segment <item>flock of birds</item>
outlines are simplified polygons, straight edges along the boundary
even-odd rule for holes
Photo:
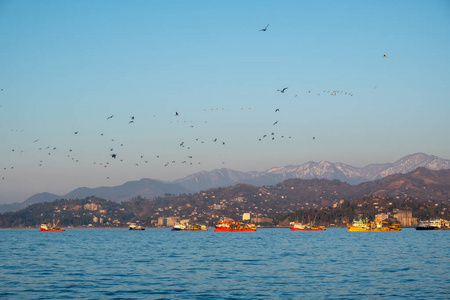
[[[110,137],[109,141],[103,142],[106,154],[99,160],[91,161],[91,164],[102,168],[108,168],[115,161],[131,161],[134,166],[138,167],[155,161],[165,167],[177,164],[184,164],[188,165],[201,164],[201,160],[195,160],[195,156],[190,152],[185,154],[181,159],[168,159],[164,153],[156,154],[149,156],[143,153],[133,155],[133,157],[123,157],[121,149],[127,146],[122,142],[117,142],[115,138]],[[42,140],[39,138],[30,141],[32,144],[41,145],[36,148],[26,149],[11,148],[11,152],[21,155],[26,152],[31,151],[35,157],[41,157],[36,161],[37,167],[42,167],[47,163],[52,163],[50,158],[58,153],[61,155],[60,147],[53,145],[48,145],[42,146]],[[227,145],[227,141],[218,137],[210,138],[201,138],[199,137],[194,140],[182,140],[178,142],[178,147],[189,150],[194,146],[205,144],[216,144],[224,147]],[[283,120],[275,117],[271,124],[272,129],[256,138],[258,142],[269,141],[274,141],[277,139],[292,139],[292,135],[287,135],[279,134],[275,129]],[[306,95],[329,96],[353,96],[353,92],[333,89],[325,89],[318,91],[309,90],[301,92]],[[77,155],[83,156],[71,148],[67,148],[62,150],[67,159],[75,163],[79,163],[81,159]],[[190,128],[194,128],[194,124],[199,121],[178,120],[182,118],[182,112],[175,111],[169,123],[188,123]],[[281,87],[275,91],[285,95],[292,95],[296,98],[300,93],[290,93],[293,89],[289,87]],[[15,169],[14,165],[3,166],[2,180],[7,179],[8,172],[13,172]],[[204,108],[203,112],[214,111],[229,111],[229,109],[221,108]],[[106,117],[106,122],[112,122],[117,118],[115,113]],[[130,116],[127,123],[131,125],[138,121],[135,116]],[[275,116],[280,115],[280,108],[273,108]],[[82,136],[83,132],[77,130],[72,133],[77,136]],[[263,28],[259,30],[264,32],[268,31],[269,23]],[[251,111],[251,107],[246,108],[242,107],[240,111]],[[105,133],[99,133],[99,136],[106,138]],[[11,129],[11,131],[17,132],[21,130]],[[36,151],[45,154],[36,155]],[[381,57],[386,60],[386,54]],[[310,138],[316,140],[315,135]],[[110,179],[109,174],[105,178]],[[74,141],[75,145],[79,141]],[[223,160],[221,164],[226,164]],[[4,89],[1,89],[2,94]]]
[[[164,165],[166,167],[177,164],[184,164],[188,165],[201,164],[201,161],[195,160],[194,155],[190,154],[186,154],[181,160],[167,159],[167,155],[163,153],[149,156],[144,153],[134,155],[126,157],[120,154],[122,149],[127,147],[124,141],[120,142],[115,138],[110,137],[111,132],[105,133],[102,132],[97,135],[105,140],[97,142],[109,153],[98,160],[90,161],[92,165],[103,168],[107,168],[111,166],[115,160],[122,162],[130,162],[137,167],[150,163],[150,161]],[[75,150],[77,144],[79,144],[79,140],[74,138],[73,143],[74,148],[65,148],[55,145],[49,145],[41,146],[43,139],[35,139],[30,143],[37,146],[32,147],[18,148],[11,148],[11,153],[19,155],[16,157],[20,159],[21,155],[33,153],[33,157],[37,157],[36,166],[41,167],[49,164],[52,165],[55,163],[55,156],[65,156],[67,160],[77,163],[82,161],[78,156],[84,156],[80,152]],[[222,140],[218,137],[209,140],[198,138],[194,139],[196,144],[217,144],[222,146],[226,146],[226,141]],[[1,179],[6,180],[8,173],[14,172],[16,166],[3,166],[2,175]],[[191,145],[186,141],[182,141],[177,145],[181,148],[191,149]],[[78,138],[83,136],[84,132],[77,130],[72,133]],[[127,124],[133,124],[137,120],[135,116],[131,116]],[[112,122],[115,115],[106,116],[106,122]],[[173,116],[180,119],[180,114],[176,111]],[[10,130],[14,132],[19,132],[19,130]],[[109,174],[106,179],[110,178]],[[162,159],[166,156],[166,160]],[[174,121],[170,121],[172,124]]]

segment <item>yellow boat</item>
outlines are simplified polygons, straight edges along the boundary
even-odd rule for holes
[[[358,220],[353,220],[353,221],[352,225],[348,226],[348,231],[355,232],[377,231],[399,231],[403,229],[399,228],[400,224],[395,224],[389,225],[388,222],[380,221],[381,220],[370,221],[367,219],[364,220],[360,219]]]

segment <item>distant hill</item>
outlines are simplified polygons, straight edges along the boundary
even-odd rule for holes
[[[440,170],[433,171],[424,167],[420,167],[406,174],[393,174],[375,181],[363,183],[357,186],[358,192],[360,194],[379,196],[388,196],[402,199],[406,198],[410,198],[422,201],[439,201],[450,202],[450,169]]]
[[[189,219],[213,226],[223,217],[229,217],[240,221],[244,212],[249,213],[255,222],[267,225],[286,224],[289,220],[300,219],[304,221],[318,213],[320,221],[344,226],[361,212],[370,217],[380,213],[387,213],[392,218],[398,210],[411,210],[414,217],[424,218],[435,217],[450,218],[450,169],[433,171],[422,167],[406,174],[394,174],[375,181],[352,185],[338,180],[318,179],[288,179],[273,186],[254,186],[246,184],[238,184],[227,187],[216,188],[192,194],[168,195],[149,198],[137,197],[125,202],[119,203],[91,196],[83,199],[62,199],[49,202],[33,204],[17,212],[9,212],[0,215],[0,227],[35,227],[42,223],[50,222],[54,219],[60,220],[62,226],[87,226],[91,224],[98,226],[126,226],[126,222],[140,221],[152,227],[159,218]]]
[[[75,189],[75,190],[63,196],[63,197],[68,199],[83,198],[90,196],[94,196],[116,202],[126,201],[135,197],[140,196],[144,198],[151,198],[167,194],[174,194],[191,193],[192,191],[175,183],[165,182],[149,179],[142,179],[138,181],[131,181],[119,186],[110,187],[88,188],[84,187]]]
[[[165,182],[151,179],[142,179],[138,181],[131,181],[119,186],[111,187],[87,188],[78,188],[65,195],[57,195],[46,193],[42,193],[34,195],[22,203],[0,205],[0,212],[13,211],[23,208],[33,203],[49,201],[63,198],[70,199],[94,196],[117,202],[127,201],[137,196],[148,198],[171,194],[193,193],[219,187],[226,187],[241,183],[257,186],[275,185],[287,179],[297,178],[302,179],[327,179],[332,180],[336,179],[349,184],[355,185],[365,182],[377,180],[393,174],[402,174],[410,172],[419,167],[423,167],[432,170],[450,169],[450,161],[439,157],[422,153],[416,153],[402,158],[393,163],[373,164],[360,168],[355,167],[342,163],[331,163],[326,161],[316,162],[310,162],[297,166],[289,166],[274,168],[260,172],[243,172],[224,168],[213,170],[209,172],[204,171],[195,173],[183,178],[169,182]]]
[[[90,188],[84,187],[78,188],[65,195],[58,195],[47,193],[39,193],[32,196],[22,203],[17,203],[2,205],[0,205],[0,213],[8,211],[16,211],[24,208],[32,204],[43,202],[50,202],[57,199],[81,199],[92,196],[116,202],[123,202],[138,196],[146,198],[151,198],[167,194],[174,194],[191,193],[192,191],[174,183],[170,183],[149,179],[142,179],[138,181],[131,181],[121,185],[112,187],[106,187]]]
[[[413,209],[413,215],[417,217],[449,217],[450,199],[450,169],[434,171],[421,167],[407,174],[394,174],[375,181],[352,185],[338,180],[318,179],[288,179],[275,185],[261,187],[244,184],[238,184],[228,187],[216,188],[193,194],[168,197],[159,197],[152,199],[133,199],[124,203],[124,207],[141,219],[154,219],[158,217],[176,217],[182,219],[195,219],[200,220],[211,225],[218,221],[220,217],[228,217],[240,220],[244,211],[265,222],[286,219],[286,214],[293,213],[297,211],[313,211],[318,212],[325,208],[333,210],[334,217],[340,219],[340,226],[346,220],[351,221],[359,209],[371,215],[378,213],[389,213],[393,215],[395,209]],[[377,202],[389,204],[378,207]]]
[[[56,199],[60,198],[62,197],[55,194],[54,194],[43,192],[45,193],[39,193],[32,196],[23,202],[17,203],[6,204],[0,205],[0,213],[11,211],[16,211],[24,208],[30,205],[43,202],[50,202]]]

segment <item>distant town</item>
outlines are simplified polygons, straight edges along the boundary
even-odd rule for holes
[[[93,196],[80,199],[62,199],[34,204],[18,211],[0,214],[0,228],[38,228],[40,224],[58,221],[60,226],[77,228],[127,227],[133,222],[147,227],[162,228],[171,227],[177,222],[193,222],[213,227],[221,220],[232,219],[256,224],[261,227],[288,227],[291,221],[308,222],[314,219],[317,225],[329,227],[346,227],[354,220],[362,217],[398,223],[403,227],[415,227],[419,221],[434,218],[450,219],[450,182],[449,178],[450,170],[434,171],[418,168],[415,172],[397,175],[374,182],[353,186],[336,180],[314,179],[310,180],[296,179],[286,180],[277,185],[260,187],[244,184],[239,184],[229,187],[212,189],[194,194],[166,195],[149,199],[138,197],[119,203]]]

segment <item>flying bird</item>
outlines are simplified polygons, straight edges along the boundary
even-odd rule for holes
[[[175,116],[179,116],[178,112],[175,112]]]
[[[278,119],[277,121],[272,124],[274,125],[278,124]]]
[[[114,117],[114,115],[112,115],[108,117],[107,120],[108,120]]]
[[[111,154],[111,157],[115,159],[116,159],[116,154]]]
[[[285,88],[277,90],[277,91],[281,91],[279,92],[284,93],[287,88],[288,90],[288,87],[285,87]]]
[[[383,55],[383,58],[387,58],[387,56],[385,55]]]
[[[267,31],[267,29],[269,25],[268,23],[267,26],[264,28],[259,30],[262,31]]]
[[[78,134],[78,131],[75,131],[74,134]]]
[[[275,112],[278,112],[279,110],[280,109],[276,109]]]

